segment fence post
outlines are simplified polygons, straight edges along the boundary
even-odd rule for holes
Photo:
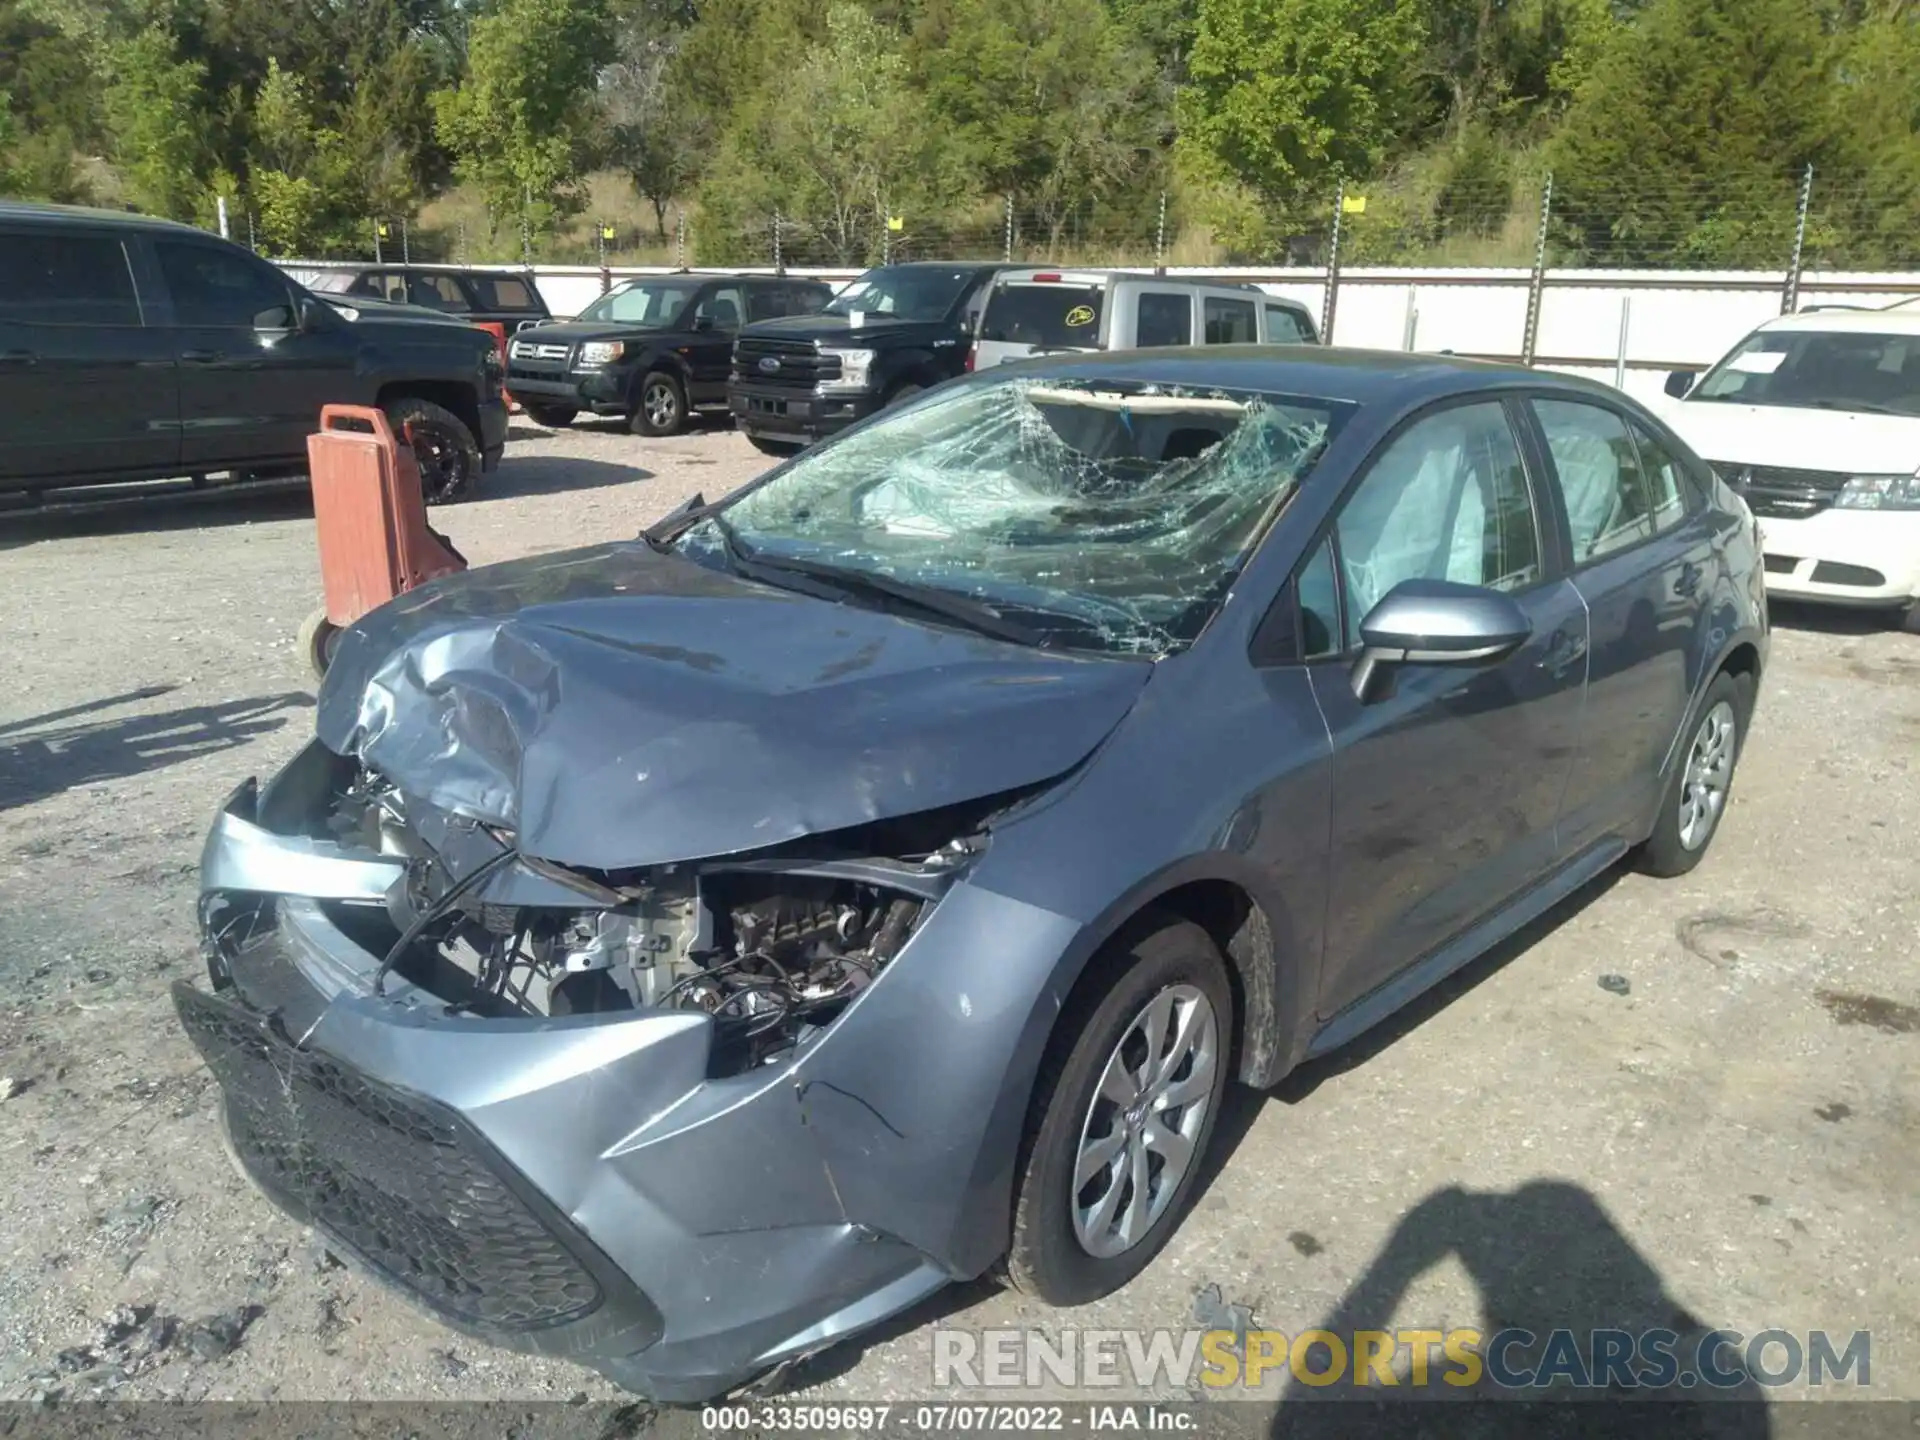
[[[677,212],[676,235],[676,269],[683,271],[687,270],[686,251],[686,214],[683,208]]]
[[[1345,202],[1343,179],[1338,182],[1336,189],[1333,224],[1329,245],[1321,327],[1321,343],[1331,345],[1333,341],[1333,329],[1336,312],[1340,248]]]
[[[1796,312],[1803,269],[1804,249],[1814,172],[1814,167],[1810,162],[1805,169],[1799,196],[1796,233],[1782,300],[1782,315]]]
[[[1418,320],[1417,297],[1417,286],[1410,285],[1408,290],[1406,310],[1403,333],[1403,351],[1412,352],[1415,348],[1415,344]]]
[[[464,219],[456,221],[455,263],[462,264],[466,263],[467,247],[466,225]]]
[[[249,209],[247,213],[248,237],[248,250],[258,253],[254,213]]]
[[[611,227],[602,222],[596,225],[600,289],[602,296],[611,291],[611,278],[607,255],[607,243]]]
[[[1004,262],[1011,263],[1013,256],[1014,228],[1014,198],[1009,192],[1004,199]]]
[[[1542,302],[1546,262],[1546,248],[1552,201],[1553,177],[1549,170],[1544,180],[1534,259],[1529,285],[1529,293],[1522,350],[1521,363],[1529,368],[1534,363]]]
[[[531,270],[533,265],[532,242],[530,214],[531,202],[530,183],[523,184],[523,205],[521,219],[521,230],[524,267]]]
[[[1156,245],[1156,262],[1155,273],[1163,276],[1166,272],[1166,242],[1167,194],[1164,190],[1160,194],[1159,200]]]
[[[1624,382],[1627,363],[1631,307],[1631,294],[1622,296],[1620,323],[1614,382],[1616,389],[1624,389]]]
[[[376,264],[383,263],[382,232],[382,223],[376,218],[372,222],[374,245],[374,256]]]
[[[403,215],[400,220],[400,228],[402,244],[402,254],[403,264],[410,263],[410,235],[408,219]]]
[[[782,225],[780,212],[776,207],[772,219],[773,267],[776,275],[784,275],[784,265],[782,243]]]

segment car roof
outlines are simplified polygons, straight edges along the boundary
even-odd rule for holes
[[[1758,328],[1763,332],[1790,331],[1920,335],[1920,307],[1908,301],[1894,306],[1880,309],[1813,309],[1770,320]]]
[[[1043,266],[1000,267],[999,280],[1018,284],[1031,282],[1035,276],[1055,276],[1062,284],[1095,283],[1111,284],[1129,281],[1147,283],[1166,288],[1207,289],[1243,292],[1260,295],[1269,300],[1301,308],[1297,302],[1268,294],[1252,282],[1206,278],[1198,276],[1157,274],[1138,270],[1106,270]]]
[[[0,199],[0,220],[41,224],[82,224],[130,229],[174,231],[209,238],[220,238],[195,227],[168,220],[127,211]]]
[[[1223,345],[1070,354],[1021,364],[1022,374],[1193,386],[1291,395],[1362,404],[1388,399],[1411,402],[1485,389],[1528,387],[1626,401],[1622,392],[1598,382],[1554,372],[1446,355],[1303,345]]]

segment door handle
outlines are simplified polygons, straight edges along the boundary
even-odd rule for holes
[[[34,352],[22,349],[16,349],[0,353],[0,364],[15,367],[29,367],[37,365],[39,356]]]
[[[1692,596],[1698,589],[1704,574],[1703,567],[1696,563],[1689,561],[1682,566],[1674,586],[1676,593],[1682,597]]]
[[[226,358],[225,353],[217,350],[198,349],[181,352],[179,358],[183,363],[200,364],[218,363]]]

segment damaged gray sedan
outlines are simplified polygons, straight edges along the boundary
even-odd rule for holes
[[[270,1199],[453,1326],[504,1345],[577,1360],[653,1397],[698,1401],[755,1380],[992,1266],[1049,1303],[1081,1304],[1123,1285],[1164,1246],[1191,1198],[1228,1081],[1262,1086],[1365,1029],[1631,852],[1658,874],[1697,864],[1721,820],[1766,652],[1767,628],[1755,527],[1740,501],[1651,415],[1617,393],[1562,377],[1402,355],[1232,348],[1068,358],[946,385],[790,462],[722,503],[687,507],[636,540],[474,570],[408,594],[346,632],[320,696],[317,739],[275,777],[230,796],[204,849],[201,917],[211,984],[176,987],[179,1016],[221,1083],[230,1151]]]

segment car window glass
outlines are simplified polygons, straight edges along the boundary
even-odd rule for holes
[[[1343,632],[1339,616],[1338,587],[1331,538],[1322,542],[1297,578],[1297,593],[1302,635],[1301,659],[1310,660],[1338,654],[1344,650]]]
[[[1253,302],[1210,297],[1204,299],[1204,332],[1206,345],[1256,342],[1256,308]]]
[[[1136,328],[1136,344],[1141,347],[1164,346],[1183,346],[1192,344],[1192,305],[1190,295],[1152,291],[1139,294]]]
[[[1267,305],[1265,309],[1268,331],[1267,338],[1269,343],[1282,344],[1303,343],[1311,341],[1311,333],[1303,317],[1297,312],[1285,306]]]
[[[444,311],[465,313],[470,309],[465,295],[453,277],[445,275],[413,275],[407,281],[407,299],[413,304]]]
[[[482,308],[497,311],[527,311],[538,312],[540,308],[526,283],[516,277],[470,276],[466,279]]]
[[[758,286],[749,291],[748,320],[755,321],[778,318],[789,314],[788,291],[785,286]]]
[[[272,311],[280,310],[282,323],[291,323],[289,290],[276,273],[239,252],[188,242],[156,240],[153,249],[172,297],[176,323],[193,326],[253,327]]]
[[[700,302],[695,312],[696,320],[703,317],[710,319],[716,329],[730,329],[739,327],[746,307],[740,287],[727,287],[712,292]]]
[[[1538,530],[1522,464],[1503,407],[1495,402],[1453,407],[1420,420],[1389,443],[1344,505],[1336,525],[1347,606],[1347,644],[1357,645],[1360,621],[1396,584],[1411,578],[1441,579],[1507,590],[1523,588],[1541,578]]]
[[[1688,498],[1693,488],[1680,461],[1644,426],[1636,424],[1632,427],[1642,471],[1650,493],[1652,521],[1655,533],[1663,533],[1683,522],[1689,509]]]
[[[354,279],[347,293],[373,298],[384,298],[386,294],[385,284],[387,277],[379,272],[362,275]]]
[[[818,313],[827,307],[834,295],[829,287],[817,285],[804,285],[791,288],[788,314],[807,315]]]
[[[1612,411],[1580,402],[1537,400],[1532,403],[1545,435],[1567,512],[1575,565],[1623,549],[1653,534],[1646,487],[1635,448],[1623,420]]]
[[[107,236],[47,233],[0,234],[0,318],[21,323],[138,326],[142,319],[122,242]]]
[[[988,342],[1022,344],[1043,349],[1092,349],[1100,346],[1100,324],[1105,296],[1103,286],[1041,281],[1006,284],[995,289],[988,298],[980,329],[980,338]]]

